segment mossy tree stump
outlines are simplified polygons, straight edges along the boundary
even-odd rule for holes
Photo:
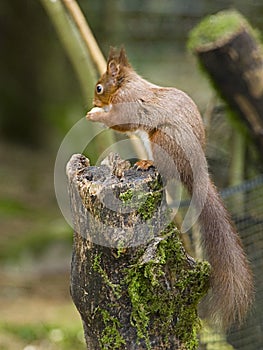
[[[197,348],[197,330],[200,324],[197,314],[198,302],[208,289],[209,264],[205,262],[196,262],[186,254],[179,237],[179,233],[173,224],[169,223],[164,193],[159,175],[154,168],[144,171],[137,170],[126,161],[121,160],[118,155],[109,155],[98,168],[90,166],[88,159],[81,155],[73,155],[67,166],[67,172],[74,227],[74,238],[71,275],[71,292],[73,300],[82,318],[87,349],[135,349],[185,349],[189,350]]]
[[[232,10],[226,10],[206,18],[197,26],[192,31],[190,35],[189,44],[190,49],[196,54],[202,67],[207,72],[218,91],[236,114],[241,117],[240,121],[244,122],[257,145],[262,156],[263,154],[263,56],[262,47],[257,37],[257,33],[251,27],[244,17],[236,11]]]

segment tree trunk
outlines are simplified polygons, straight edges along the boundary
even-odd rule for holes
[[[263,155],[263,59],[262,50],[251,27],[241,15],[234,11],[223,11],[206,19],[192,31],[190,42],[190,47],[197,55],[202,66],[209,75],[219,92],[229,105],[246,124],[256,142],[261,155]],[[213,41],[213,34],[218,31],[216,36]]]
[[[102,165],[98,167],[89,166],[89,161],[83,155],[73,155],[67,166],[67,173],[74,228],[74,238],[71,277],[71,292],[73,300],[82,318],[87,348],[92,350],[103,349],[186,349],[197,349],[196,331],[199,327],[199,319],[197,315],[197,305],[200,299],[207,291],[210,267],[207,262],[196,262],[186,254],[176,229],[169,221],[164,192],[159,176],[153,167],[144,172],[131,167],[129,162],[121,160],[117,155],[112,154],[104,160]]]

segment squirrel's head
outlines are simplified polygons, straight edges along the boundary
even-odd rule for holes
[[[103,107],[110,104],[112,98],[114,94],[121,86],[125,78],[125,74],[127,73],[127,69],[131,68],[126,55],[125,49],[121,48],[119,54],[115,49],[111,47],[110,50],[107,61],[107,68],[105,73],[101,77],[95,86],[95,90],[93,102],[94,106],[99,107]]]

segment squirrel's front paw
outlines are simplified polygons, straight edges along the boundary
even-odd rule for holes
[[[105,110],[102,108],[98,107],[94,107],[87,113],[86,118],[91,121],[99,121],[101,116],[101,113],[105,113]]]

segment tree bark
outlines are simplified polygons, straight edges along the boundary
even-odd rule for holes
[[[170,223],[166,205],[165,196],[159,175],[153,167],[144,172],[130,166],[129,162],[121,160],[117,155],[111,154],[97,167],[90,166],[88,159],[81,155],[73,155],[67,166],[67,173],[74,228],[74,237],[71,276],[71,292],[73,300],[82,318],[87,349],[127,349],[131,350],[152,349],[197,349],[196,333],[199,326],[199,319],[197,315],[197,305],[200,299],[207,291],[210,267],[207,262],[196,262],[186,254],[174,224]]]
[[[256,39],[252,29],[242,16],[236,12],[236,17],[240,24],[233,30],[229,27],[225,27],[225,32],[215,40],[204,44],[198,44],[192,48],[197,55],[201,65],[209,75],[219,92],[232,109],[244,121],[257,145],[261,155],[263,155],[263,60],[262,49]],[[211,17],[210,26],[206,26],[205,30],[208,33],[216,30],[215,27],[219,22],[218,28],[223,27],[224,20],[233,16],[233,12],[225,11]],[[194,33],[198,34],[198,26],[196,29]],[[204,32],[200,32],[201,37]]]

